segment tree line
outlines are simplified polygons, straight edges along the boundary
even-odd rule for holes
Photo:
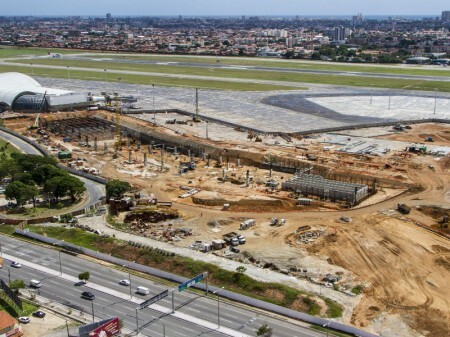
[[[0,179],[9,178],[11,179],[4,191],[6,198],[15,200],[18,206],[22,206],[26,203],[31,200],[35,208],[37,196],[45,194],[51,199],[58,203],[61,198],[68,196],[73,202],[84,193],[86,189],[83,183],[77,178],[56,166],[57,162],[55,158],[35,155],[16,153],[12,153],[11,158],[0,161]]]

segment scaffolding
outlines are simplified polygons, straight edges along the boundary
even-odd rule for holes
[[[303,173],[298,173],[288,180],[282,183],[282,190],[291,190],[300,193],[305,196],[315,196],[325,200],[330,200],[334,202],[339,201],[343,201],[352,204],[356,204],[369,195],[369,187],[366,185],[343,182],[327,179],[319,175]]]

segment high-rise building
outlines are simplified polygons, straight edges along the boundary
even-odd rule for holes
[[[441,18],[443,22],[450,22],[450,11],[443,11],[442,14]]]
[[[108,13],[106,15],[106,23],[110,23],[111,21],[112,16],[110,15],[112,14]]]
[[[334,31],[333,41],[340,43],[344,43],[345,41],[345,36],[346,38],[345,32],[346,34],[346,28],[344,27],[336,27]]]

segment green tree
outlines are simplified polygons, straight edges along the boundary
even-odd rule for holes
[[[66,172],[50,164],[43,164],[45,165],[40,165],[31,171],[32,177],[33,175],[33,180],[39,185],[43,185],[45,182],[54,177],[57,176],[65,175],[67,173]]]
[[[37,167],[48,164],[52,165],[56,165],[57,161],[54,159],[55,158],[36,155],[32,155],[19,153],[12,153],[11,156],[22,169],[23,171],[30,172],[37,168]]]
[[[241,274],[241,275],[245,273],[247,269],[243,266],[240,266],[236,268],[236,272],[239,274]]]
[[[86,281],[86,282],[88,281],[90,277],[90,273],[87,271],[85,272],[83,272],[78,275],[78,279],[81,281]]]
[[[84,183],[74,176],[68,175],[64,180],[67,192],[67,195],[71,196],[72,202],[75,202],[77,197],[81,196],[86,190]]]
[[[266,337],[271,337],[273,333],[272,327],[271,329],[266,323],[259,328],[257,329],[256,334],[257,336]]]
[[[14,181],[18,181],[22,182],[27,185],[34,185],[35,183],[33,179],[33,176],[28,172],[19,172],[21,173],[17,173],[14,177]]]
[[[52,178],[45,182],[44,187],[44,191],[47,193],[51,194],[58,201],[60,200],[59,199],[67,194],[67,188],[65,184],[65,179],[68,177],[64,176],[56,176]]]
[[[25,284],[23,280],[17,279],[12,281],[11,282],[9,287],[13,290],[16,290],[25,288]]]
[[[125,193],[131,190],[131,185],[127,182],[116,179],[114,180],[110,180],[106,185],[106,195],[107,199],[114,198],[119,199],[123,197],[124,193]]]
[[[31,199],[35,200],[35,198],[39,195],[39,191],[36,187],[31,185],[27,185],[19,181],[14,181],[7,186],[5,190],[5,196],[9,199],[15,199],[17,204],[17,205],[21,206],[27,201]]]
[[[6,177],[13,177],[18,173],[23,171],[21,169],[13,159],[7,159],[5,160],[1,160],[0,163],[0,179],[2,179]]]

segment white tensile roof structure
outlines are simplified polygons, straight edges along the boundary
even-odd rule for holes
[[[43,94],[59,96],[60,95],[70,94],[70,91],[43,87],[34,79],[24,74],[15,72],[9,72],[5,73],[0,73],[0,105],[6,106],[11,108],[14,103],[19,97],[23,95],[36,94]]]

